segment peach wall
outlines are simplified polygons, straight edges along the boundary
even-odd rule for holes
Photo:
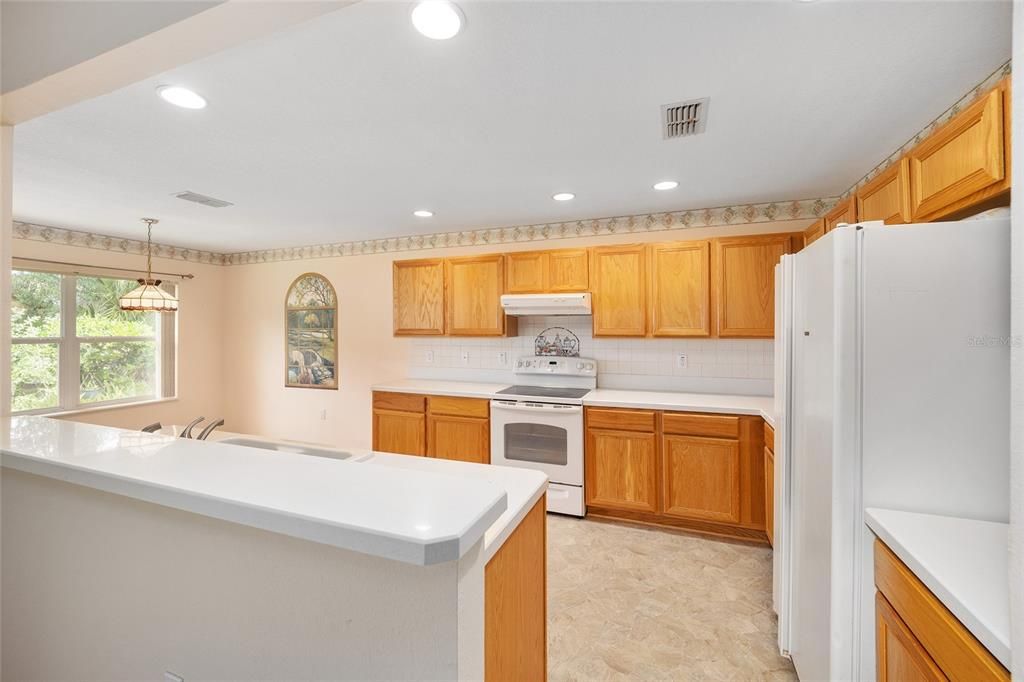
[[[371,442],[371,385],[406,376],[410,339],[392,337],[392,295],[391,266],[392,260],[635,242],[649,242],[802,230],[809,224],[806,220],[746,225],[520,243],[499,246],[491,245],[233,266],[225,268],[225,298],[232,304],[225,307],[224,344],[225,407],[231,430],[349,447],[369,447]],[[284,324],[283,301],[287,288],[296,276],[310,270],[323,274],[335,285],[339,298],[339,390],[284,388]]]
[[[226,267],[154,258],[153,270],[194,274],[196,278],[179,283],[180,308],[178,326],[177,399],[154,404],[89,410],[67,417],[78,421],[127,428],[137,428],[155,421],[171,424],[181,424],[201,414],[210,419],[224,414],[225,397],[221,355],[224,338],[223,296],[225,279],[229,272]],[[145,257],[51,243],[13,239],[13,258],[36,258],[89,264],[95,267],[145,267]]]

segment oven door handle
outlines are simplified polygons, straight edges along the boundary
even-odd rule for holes
[[[528,405],[502,401],[491,401],[491,408],[494,409],[514,412],[527,411],[541,412],[560,415],[570,415],[582,413],[582,406],[543,406]]]

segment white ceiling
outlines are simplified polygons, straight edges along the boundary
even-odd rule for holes
[[[411,29],[408,3],[365,2],[20,126],[15,130],[15,218],[60,227],[139,237],[142,215],[162,218],[155,237],[161,242],[224,252],[831,195],[843,191],[1010,56],[1010,2],[875,2],[828,0],[778,2],[462,2],[468,25],[454,40],[430,41]],[[659,130],[659,105],[707,95],[712,99],[706,134],[665,142]],[[205,111],[176,110],[154,96],[158,83],[185,84],[209,98]],[[236,203],[217,210],[175,199],[170,194],[188,189]],[[654,192],[650,184],[665,178],[681,181],[677,191]],[[561,203],[549,199],[555,191],[575,191],[577,200]],[[419,207],[435,211],[432,220],[412,217]]]

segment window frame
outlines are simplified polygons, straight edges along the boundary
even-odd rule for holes
[[[37,344],[57,346],[57,406],[14,411],[14,386],[11,387],[10,415],[56,415],[169,400],[177,398],[177,313],[154,313],[159,316],[153,335],[141,336],[77,336],[77,283],[79,277],[132,280],[122,275],[114,275],[101,271],[91,272],[78,270],[66,271],[20,266],[15,259],[11,272],[34,272],[59,276],[60,306],[60,335],[51,337],[11,337],[11,346]],[[154,392],[150,395],[138,396],[84,403],[81,399],[81,347],[83,343],[145,342],[152,341],[156,347],[154,375]],[[162,284],[177,295],[177,286],[171,283]]]

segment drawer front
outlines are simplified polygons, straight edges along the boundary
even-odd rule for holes
[[[423,413],[425,409],[426,397],[422,395],[401,393],[385,392],[373,392],[373,408],[377,409],[402,411]]]
[[[691,435],[734,439],[739,437],[739,417],[730,415],[718,415],[665,412],[663,418],[663,432],[668,434]]]
[[[586,414],[587,428],[634,431],[655,432],[655,411],[645,410],[587,408]]]
[[[985,681],[992,680],[1009,681],[1009,673],[991,654],[895,555],[881,541],[876,541],[874,555],[875,582],[878,589],[947,677],[957,680]]]
[[[772,426],[765,422],[764,425],[764,439],[765,447],[772,451],[774,453],[775,448],[774,444],[775,432]]]
[[[485,399],[438,396],[429,396],[429,410],[431,414],[439,414],[457,416],[487,418],[489,414],[489,400]]]

